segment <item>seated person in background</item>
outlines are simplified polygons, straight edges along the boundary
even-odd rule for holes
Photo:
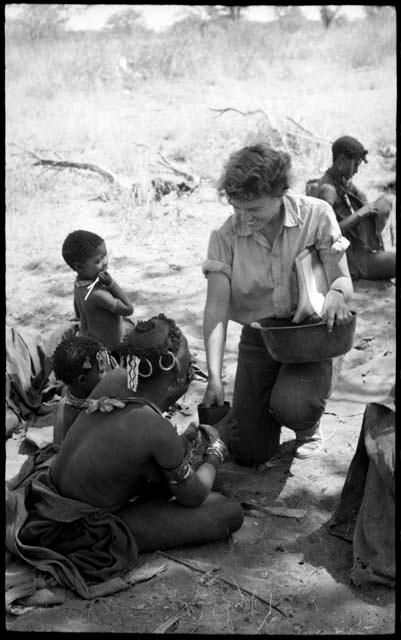
[[[332,152],[333,164],[317,182],[310,194],[327,202],[333,207],[343,235],[351,242],[347,252],[347,258],[351,276],[354,280],[361,278],[374,280],[381,279],[390,279],[395,277],[395,252],[384,250],[382,231],[389,217],[392,207],[391,201],[383,195],[372,203],[368,202],[365,194],[353,184],[352,179],[357,172],[362,161],[367,162],[366,156],[368,152],[359,141],[350,136],[343,136],[335,141],[332,146]]]
[[[226,448],[213,427],[204,427],[208,443],[202,463],[194,471],[186,454],[187,445],[197,437],[198,430],[192,423],[181,437],[170,422],[161,415],[188,389],[192,376],[191,357],[186,339],[175,323],[161,315],[140,323],[126,336],[122,350],[128,369],[118,367],[106,373],[89,396],[95,400],[107,396],[121,400],[125,406],[109,413],[81,411],[58,449],[51,443],[49,460],[44,449],[40,450],[41,464],[28,476],[23,466],[20,475],[8,482],[6,541],[7,549],[36,568],[51,574],[60,585],[74,590],[84,597],[92,597],[97,585],[108,583],[112,589],[116,577],[122,576],[137,563],[139,553],[189,544],[198,544],[225,538],[241,526],[244,516],[240,504],[211,490]]]
[[[88,396],[102,378],[106,372],[117,366],[117,364],[104,347],[94,338],[83,336],[74,336],[64,340],[56,347],[53,357],[53,367],[56,378],[68,385],[66,392],[58,406],[54,429],[54,443],[61,444],[68,430],[82,409],[88,409],[90,405],[87,400]],[[110,405],[111,399],[104,407],[99,408],[105,412]],[[121,409],[124,404],[117,401]]]
[[[120,344],[124,334],[124,327],[122,317],[130,316],[133,312],[133,307],[129,299],[107,270],[108,265],[106,244],[100,236],[91,232],[83,230],[76,230],[69,234],[64,241],[62,248],[62,255],[65,261],[77,274],[74,287],[74,306],[75,312],[80,322],[79,334],[92,337],[101,342],[111,353]]]

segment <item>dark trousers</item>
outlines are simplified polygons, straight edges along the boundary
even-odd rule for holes
[[[292,429],[296,432],[311,429],[318,423],[325,409],[326,403],[332,389],[334,364],[340,365],[337,358],[310,363],[292,364],[281,364],[270,357],[259,330],[246,326],[242,330],[239,348],[239,352],[230,417],[238,421],[239,440],[231,445],[231,451],[235,461],[246,466],[261,464],[277,453],[279,447],[281,426],[285,426]]]

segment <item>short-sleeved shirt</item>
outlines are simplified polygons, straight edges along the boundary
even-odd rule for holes
[[[123,334],[123,321],[121,316],[115,313],[118,300],[109,291],[104,285],[97,284],[85,301],[85,298],[88,293],[88,282],[80,280],[77,278],[74,285],[74,308],[80,320],[80,334],[90,336],[96,339],[100,342],[110,351],[116,348],[121,342]]]
[[[263,318],[280,318],[291,317],[297,308],[299,294],[295,266],[295,257],[308,247],[315,247],[323,263],[338,262],[345,252],[349,244],[342,234],[332,207],[327,203],[317,198],[294,194],[289,191],[283,197],[284,216],[282,226],[273,244],[259,231],[252,230],[238,214],[231,215],[219,229],[212,231],[209,241],[207,258],[201,266],[206,278],[210,272],[222,272],[230,279],[231,289],[229,319],[245,325]]]

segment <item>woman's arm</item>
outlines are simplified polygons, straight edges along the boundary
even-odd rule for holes
[[[327,321],[328,331],[331,332],[334,322],[338,324],[344,324],[349,318],[351,314],[347,306],[353,295],[353,286],[349,271],[346,255],[344,255],[338,263],[334,262],[323,263],[330,289],[326,295],[322,313],[323,319]]]
[[[230,281],[224,273],[220,272],[209,272],[208,277],[207,298],[204,312],[203,325],[203,330],[206,354],[208,374],[208,384],[204,395],[203,402],[204,406],[211,406],[215,404],[222,405],[224,401],[224,390],[221,380],[221,376],[227,329],[230,297],[231,290]]]
[[[203,462],[196,471],[191,466],[184,454],[184,446],[182,440],[173,427],[167,420],[158,418],[148,430],[148,436],[150,440],[149,452],[160,467],[168,483],[170,490],[180,504],[190,507],[199,506],[207,497],[212,489],[216,475],[217,468],[222,460],[225,448],[215,429],[212,435],[206,434],[212,450],[208,448]],[[220,453],[213,453],[218,439],[217,450],[221,449]]]

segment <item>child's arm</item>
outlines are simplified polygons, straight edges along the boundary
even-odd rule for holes
[[[114,299],[113,306],[107,305],[108,310],[117,315],[128,316],[134,312],[133,306],[128,298],[116,281],[115,282],[107,271],[99,274],[99,281],[106,286],[109,292]],[[96,290],[96,297],[99,303],[102,298],[98,295],[101,293],[101,289]],[[102,303],[97,306],[104,306]],[[106,293],[104,289],[102,293]]]

